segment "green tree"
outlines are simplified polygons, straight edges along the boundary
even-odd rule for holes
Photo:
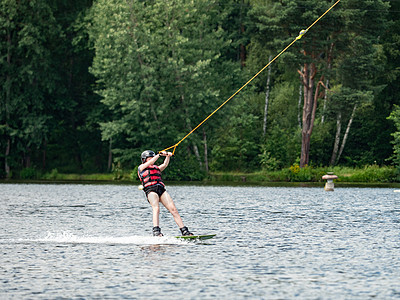
[[[292,72],[296,69],[300,75],[304,90],[302,126],[302,146],[300,166],[304,166],[309,163],[310,143],[317,113],[318,99],[323,96],[324,79],[329,77],[332,81],[331,85],[342,84],[347,87],[356,90],[364,89],[370,81],[373,74],[377,70],[372,62],[377,49],[372,46],[377,43],[380,34],[385,28],[386,15],[388,4],[383,1],[358,1],[349,0],[342,2],[306,33],[304,37],[282,56],[281,63],[286,65],[284,69],[292,68]],[[295,1],[254,1],[254,6],[250,13],[258,32],[252,43],[263,45],[266,48],[281,49],[292,41],[299,31],[307,27],[333,4],[332,1]],[[254,46],[255,49],[261,46]],[[354,104],[351,109],[354,110]]]
[[[393,138],[394,136],[393,147],[394,152],[393,156],[393,160],[395,163],[398,169],[400,170],[400,107],[396,105],[395,105],[394,109],[388,118],[388,119],[393,121],[395,125],[396,129],[396,132],[392,133]]]
[[[216,129],[214,138],[212,140],[212,160],[211,169],[215,171],[220,170],[225,170],[236,171],[240,170],[251,171],[258,167],[258,156],[260,152],[260,141],[262,138],[261,120],[258,116],[258,107],[257,98],[251,94],[238,97],[235,102],[230,103],[229,115],[224,118],[225,124]]]
[[[59,99],[59,105],[53,113],[52,130],[46,149],[47,155],[46,168],[51,169],[57,168],[60,172],[93,172],[106,171],[107,144],[101,142],[101,134],[98,122],[108,119],[104,106],[99,100],[99,96],[93,92],[94,76],[88,71],[93,59],[94,52],[89,49],[88,36],[85,15],[92,4],[92,0],[82,0],[64,1],[50,1],[53,8],[55,18],[61,27],[64,37],[57,50],[53,52],[52,58],[57,62],[60,81],[52,97]]]
[[[49,124],[52,110],[57,104],[51,96],[52,92],[56,89],[57,77],[56,66],[51,58],[52,52],[56,47],[62,35],[50,6],[44,0],[26,1],[11,1],[5,0],[0,2],[0,30],[2,38],[0,45],[0,51],[2,56],[0,77],[3,84],[1,90],[1,103],[0,112],[2,137],[1,142],[4,161],[4,169],[6,177],[10,176],[11,169],[18,165],[18,161],[22,160],[25,167],[30,167],[31,161],[31,154],[34,149],[39,149],[47,139],[50,131]]]
[[[3,57],[0,76],[7,82],[2,88],[1,115],[1,132],[0,145],[5,151],[1,151],[0,157],[4,158],[4,168],[8,177],[12,166],[14,170],[26,167],[48,169],[57,169],[72,172],[87,170],[101,170],[104,158],[98,123],[104,117],[98,98],[92,91],[93,76],[88,72],[88,67],[91,63],[92,53],[88,48],[87,36],[83,18],[86,9],[91,6],[92,1],[51,1],[1,1],[1,31],[4,37],[0,45]]]
[[[390,1],[388,28],[380,37],[380,42],[377,48],[379,60],[375,63],[382,66],[382,70],[376,73],[373,80],[373,85],[382,87],[380,91],[375,93],[373,104],[360,115],[360,118],[355,120],[355,129],[357,138],[355,147],[349,146],[346,156],[354,157],[362,164],[372,164],[375,160],[379,165],[388,163],[387,159],[392,155],[393,151],[391,143],[392,138],[391,133],[397,131],[392,121],[386,118],[394,109],[395,104],[400,105],[400,82],[399,78],[400,70],[400,21],[399,17],[400,5],[400,1]]]
[[[290,166],[300,155],[300,148],[301,144],[300,133],[300,128],[298,122],[298,109],[297,105],[298,99],[298,83],[296,78],[285,77],[285,79],[280,79],[278,84],[276,82],[271,92],[271,97],[273,100],[271,101],[269,123],[267,134],[262,147],[264,152],[270,153],[271,157],[275,158],[279,164],[277,165],[282,168]]]
[[[379,41],[380,37],[388,27],[387,13],[388,7],[388,3],[382,1],[366,2],[360,5],[359,1],[346,1],[343,6],[343,28],[345,28],[345,33],[341,33],[336,40],[337,45],[334,49],[335,58],[333,61],[332,77],[333,85],[337,85],[336,95],[332,97],[332,101],[328,101],[330,108],[335,111],[336,119],[336,135],[330,165],[336,164],[340,158],[349,136],[350,129],[354,120],[359,117],[357,114],[373,104],[374,97],[378,95],[381,89],[374,81],[378,74],[384,71],[383,65],[380,61],[380,48]],[[344,133],[341,133],[342,124],[344,120],[348,120]],[[339,149],[339,139],[342,134],[342,141]]]
[[[230,44],[222,25],[227,15],[218,1],[150,1],[152,2],[115,0],[95,2],[91,14],[92,25],[89,30],[96,54],[90,71],[97,77],[98,92],[102,97],[102,101],[110,110],[112,114],[111,120],[101,124],[103,140],[113,141],[115,155],[125,162],[137,161],[138,154],[145,148],[162,149],[179,140],[217,106],[220,98],[225,96],[225,91],[235,77],[235,66],[232,62],[224,60],[222,53]],[[185,144],[188,152],[193,154],[201,161],[199,147],[205,134],[191,136]]]
[[[365,91],[350,89],[351,88],[340,87],[339,89],[335,90],[335,94],[333,94],[330,101],[334,106],[333,110],[337,116],[337,120],[335,141],[332,154],[330,161],[331,166],[335,165],[339,160],[342,154],[348,138],[350,129],[357,109],[361,106],[369,105],[373,99],[373,95],[371,91]],[[341,143],[340,142],[340,137],[342,133],[342,125],[343,119],[347,119],[348,121]]]

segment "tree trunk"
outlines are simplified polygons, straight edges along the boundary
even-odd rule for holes
[[[9,126],[8,122],[10,119],[10,113],[9,108],[11,97],[11,78],[9,73],[7,73],[6,80],[6,86],[5,113],[5,124],[7,132]],[[11,174],[10,175],[11,169],[8,161],[11,149],[11,139],[9,135],[7,138],[7,143],[5,152],[4,163],[6,178],[9,179]],[[11,47],[12,45],[11,36],[10,32],[7,32],[7,61],[8,69],[11,70]],[[8,131],[6,134],[8,135]]]
[[[42,154],[42,170],[45,170],[46,166],[46,156],[47,152],[46,154],[47,150],[47,141],[45,140],[44,142]]]
[[[324,102],[322,115],[321,119],[321,123],[323,124],[325,119],[325,115],[326,107],[328,99],[328,95],[327,91],[329,88],[329,78],[326,79],[325,87]],[[327,63],[328,77],[330,73],[330,71],[332,68],[332,59],[333,49],[335,44],[333,43],[331,43],[328,53],[327,58]]]
[[[312,71],[308,64],[305,64],[304,67],[302,77],[304,89],[304,98],[302,120],[302,143],[301,152],[300,167],[303,167],[308,164],[309,160],[309,153],[310,139],[309,130],[311,118],[312,104],[312,98],[314,83],[311,79],[312,75]]]
[[[32,167],[31,166],[31,150],[29,146],[26,150],[26,153],[24,155],[24,162],[23,167],[28,168]]]
[[[205,169],[207,173],[209,172],[208,155],[208,151],[207,138],[206,133],[204,127],[203,129],[203,134],[204,150],[204,157]]]
[[[266,134],[267,123],[268,109],[269,100],[270,88],[270,82],[271,68],[271,64],[268,68],[268,73],[266,89],[265,104],[264,115],[263,132],[263,136],[267,135]],[[269,62],[271,61],[272,57],[270,54],[269,58]]]
[[[337,164],[340,158],[346,143],[350,129],[352,123],[354,118],[357,107],[357,104],[355,104],[353,108],[352,114],[347,125],[347,126],[343,139],[339,152],[336,162]]]
[[[75,160],[77,164],[79,170],[83,170],[83,163],[82,158],[79,147],[77,147],[76,150],[75,156]]]
[[[321,120],[322,125],[324,123],[326,107],[328,98],[326,97],[328,96],[327,89],[329,89],[329,79],[327,79],[325,85],[326,88],[324,96],[323,106],[323,110]]]
[[[112,168],[112,138],[110,138],[109,144],[108,159],[107,171],[110,172]]]
[[[310,141],[314,123],[317,104],[318,94],[319,96],[320,80],[318,83],[314,94],[314,80],[316,73],[316,68],[314,63],[309,64],[305,64],[303,72],[297,71],[302,75],[304,88],[304,103],[303,107],[302,128],[302,142],[300,164],[300,168],[304,167],[309,164],[309,159]]]
[[[302,132],[302,143],[301,152],[300,167],[302,168],[308,165],[309,160],[310,142],[311,135],[308,134],[303,131]]]
[[[193,149],[196,157],[199,163],[200,167],[201,169],[202,167],[202,163],[198,148],[196,144],[194,142],[193,145]]]
[[[7,140],[7,144],[5,154],[5,168],[6,178],[9,179],[10,177],[10,165],[8,163],[8,158],[10,153],[11,145],[11,140],[9,137]]]
[[[301,82],[299,86],[299,92],[298,109],[298,120],[299,128],[302,128],[301,116],[300,111],[301,113],[301,106],[303,95],[303,85],[302,81],[303,81],[302,75],[300,75],[300,80]],[[301,71],[302,73],[303,71],[303,67]]]
[[[332,166],[334,166],[336,161],[338,151],[340,142],[341,124],[341,114],[339,111],[337,118],[337,123],[335,139],[334,146],[330,162],[331,167]]]

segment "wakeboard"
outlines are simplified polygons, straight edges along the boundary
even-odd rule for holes
[[[205,240],[210,239],[216,236],[216,234],[213,234],[209,235],[199,235],[183,236],[177,236],[174,238],[189,240]]]

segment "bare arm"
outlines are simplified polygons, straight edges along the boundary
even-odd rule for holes
[[[140,172],[145,169],[151,165],[155,164],[155,163],[158,159],[161,156],[158,154],[153,157],[153,158],[146,162],[142,164],[138,167],[139,172]]]
[[[166,158],[163,163],[159,166],[160,171],[163,171],[168,165],[170,160],[170,156],[172,156],[172,153],[170,152],[165,152],[165,151],[161,153],[156,155],[148,161],[140,165],[139,166],[138,168],[139,172],[140,172],[156,162],[160,156],[166,156]]]
[[[172,154],[171,152],[167,152],[163,151],[161,155],[166,157],[164,161],[159,167],[160,171],[163,171],[168,165],[170,161],[170,156],[171,158]]]
[[[168,157],[167,155],[163,163],[160,165],[159,166],[160,171],[162,171],[168,166],[170,159],[169,155]]]

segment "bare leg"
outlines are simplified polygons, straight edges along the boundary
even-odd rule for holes
[[[153,213],[153,225],[154,227],[159,226],[159,216],[160,212],[159,201],[160,200],[158,194],[153,192],[150,192],[147,197],[150,204],[151,204]]]
[[[169,192],[164,192],[161,197],[160,199],[161,203],[165,206],[172,215],[176,223],[179,227],[180,228],[184,227],[184,225],[180,215],[179,214],[177,209],[171,197],[168,193]]]

